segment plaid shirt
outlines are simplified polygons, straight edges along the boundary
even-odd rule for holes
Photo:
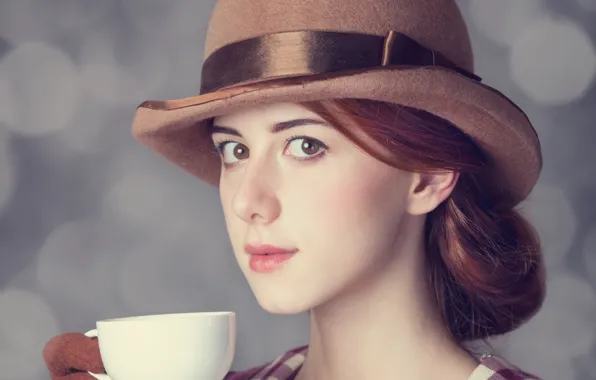
[[[231,372],[226,376],[224,380],[293,380],[304,361],[306,357],[308,346],[303,346],[287,352],[270,363],[241,372]],[[469,380],[539,380],[539,378],[522,371],[501,358],[491,354],[485,354],[480,359],[480,363],[468,379]]]

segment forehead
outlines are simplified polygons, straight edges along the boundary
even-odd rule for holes
[[[274,123],[291,119],[304,118],[314,119],[324,121],[321,117],[297,103],[273,103],[244,109],[218,116],[214,118],[214,124],[219,125],[233,126],[248,125],[270,125]]]

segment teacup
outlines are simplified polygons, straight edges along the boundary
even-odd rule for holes
[[[200,312],[196,313],[166,314],[140,316],[101,320],[96,323],[97,328],[84,334],[89,337],[98,337],[101,358],[107,374],[89,374],[100,380],[161,380],[165,379],[186,380],[222,380],[230,369],[235,354],[236,328],[235,312]]]

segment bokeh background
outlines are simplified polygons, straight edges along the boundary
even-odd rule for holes
[[[238,349],[233,367],[239,369],[259,364],[307,341],[307,316],[272,316],[260,310],[235,262],[227,237],[216,190],[203,184],[134,143],[129,130],[135,106],[144,100],[191,96],[197,93],[203,56],[203,40],[214,0],[0,0],[0,380],[48,380],[40,352],[49,338],[64,331],[89,331],[98,319],[151,313],[229,310],[238,312]],[[495,86],[519,104],[532,119],[542,141],[545,164],[540,182],[522,208],[541,234],[549,273],[549,293],[543,309],[528,325],[495,341],[495,348],[513,362],[550,380],[596,380],[596,42],[596,0],[461,0],[460,5],[468,23],[476,55],[477,71],[487,84]]]

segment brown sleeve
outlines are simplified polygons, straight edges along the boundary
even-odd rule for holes
[[[47,343],[42,352],[43,359],[50,374],[52,380],[95,380],[86,371],[101,373],[105,373],[99,350],[98,342],[96,338],[89,338],[81,333],[65,333],[54,337]]]

